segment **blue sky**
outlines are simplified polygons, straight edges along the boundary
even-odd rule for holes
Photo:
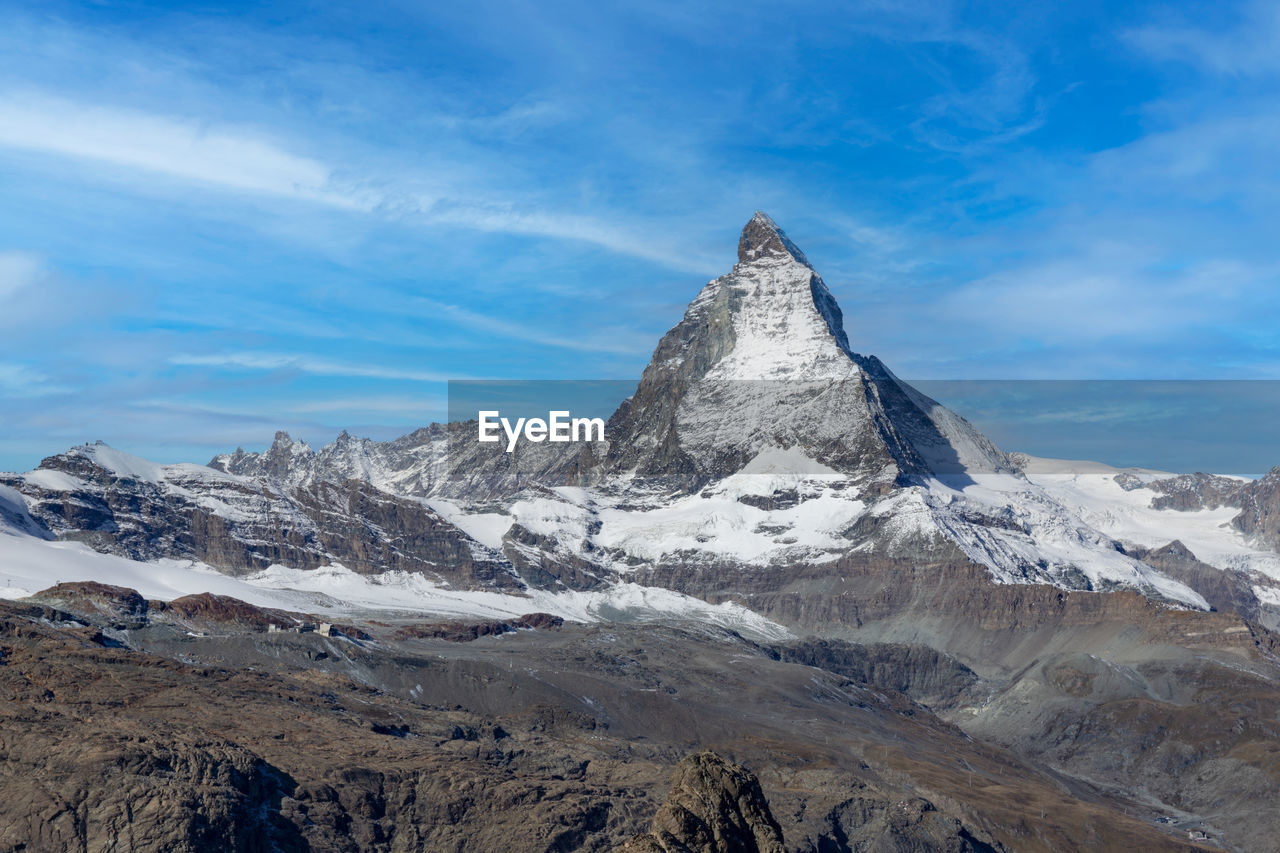
[[[855,349],[880,355],[902,376],[926,378],[1280,378],[1280,112],[1280,8],[1273,3],[570,3],[544,2],[239,4],[0,2],[0,469],[23,469],[75,442],[97,439],[165,461],[202,460],[222,449],[265,446],[277,427],[322,444],[342,429],[385,439],[444,414],[444,378],[632,378],[703,282],[731,265],[738,231],[756,207],[769,211],[807,252],[840,300]]]

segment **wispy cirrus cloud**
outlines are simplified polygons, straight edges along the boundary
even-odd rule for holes
[[[252,131],[217,126],[211,123],[115,107],[85,104],[45,93],[14,90],[0,95],[0,146],[93,161],[234,190],[282,196],[354,210],[370,210],[375,200],[334,187],[331,169],[319,161],[293,153]]]
[[[442,396],[357,396],[353,397],[331,398],[295,403],[287,407],[289,411],[300,414],[331,413],[364,413],[362,417],[368,417],[369,413],[386,414],[401,416],[416,416],[424,418],[441,418],[447,407],[447,399]]]
[[[69,388],[55,383],[43,372],[25,364],[0,362],[0,394],[16,397],[37,397],[68,392]]]
[[[548,209],[544,203],[495,198],[490,188],[462,185],[444,176],[456,171],[446,161],[432,171],[391,176],[365,173],[349,164],[335,164],[301,153],[255,129],[167,114],[79,102],[44,92],[23,90],[0,93],[0,147],[81,160],[238,193],[247,193],[318,205],[350,213],[409,220],[425,227],[442,224],[481,231],[576,241],[680,269],[713,270],[712,261],[695,251],[670,251],[670,235],[643,233],[640,229],[619,227],[602,218]]]
[[[419,382],[440,382],[452,379],[465,378],[432,371],[408,370],[387,366],[341,362],[305,355],[258,352],[223,352],[214,354],[179,354],[171,357],[168,362],[176,366],[195,367],[234,368],[256,371],[297,371],[319,376],[348,377]]]
[[[29,252],[13,251],[2,251],[0,255],[0,303],[17,293],[34,285],[42,279],[45,273],[43,263],[39,257]]]
[[[517,340],[549,347],[583,352],[633,355],[646,354],[652,351],[655,341],[651,337],[625,327],[601,328],[580,327],[559,333],[538,329],[530,325],[475,311],[456,305],[423,298],[414,301],[436,315],[445,317],[457,324],[481,333],[496,341]]]
[[[1160,20],[1127,30],[1123,36],[1138,49],[1155,58],[1166,62],[1197,65],[1213,73],[1249,77],[1280,72],[1280,51],[1276,48],[1280,39],[1280,6],[1269,0],[1253,0],[1239,7],[1223,6],[1228,22],[1215,26],[1207,24],[1204,15],[1184,16],[1167,13]]]

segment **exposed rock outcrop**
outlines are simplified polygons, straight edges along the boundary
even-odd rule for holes
[[[867,850],[901,853],[993,853],[1004,849],[976,838],[960,820],[943,815],[932,802],[919,796],[893,802],[866,796],[855,796],[844,801],[832,809],[827,817],[828,831],[813,847],[805,849],[805,853],[842,853]]]
[[[110,623],[126,626],[145,623],[149,610],[149,603],[134,589],[88,581],[76,581],[57,584],[38,593],[29,600],[57,607],[76,614],[106,619]]]
[[[1183,582],[1203,596],[1214,609],[1235,613],[1252,621],[1273,622],[1271,615],[1263,611],[1248,574],[1230,569],[1220,569],[1202,562],[1178,539],[1156,549],[1135,551],[1135,555],[1149,565],[1159,569],[1167,576]]]
[[[728,762],[713,752],[702,752],[682,760],[674,775],[669,796],[654,818],[652,828],[648,834],[633,839],[621,848],[622,853],[786,853],[781,830],[771,812],[756,777],[745,768]]]
[[[812,638],[772,648],[781,659],[819,668],[849,677],[868,685],[896,691],[930,707],[937,708],[950,706],[978,681],[978,676],[964,664],[928,646],[888,643],[856,644],[838,640]]]
[[[486,636],[496,636],[520,630],[555,630],[564,624],[564,618],[544,613],[532,613],[514,619],[501,621],[467,622],[440,622],[406,626],[396,631],[396,636],[403,639],[424,638],[443,639],[452,642],[468,642]]]
[[[1230,507],[1240,509],[1240,513],[1232,519],[1232,526],[1243,533],[1258,545],[1273,550],[1280,550],[1280,467],[1276,467],[1256,481],[1198,473],[1157,480],[1145,485],[1158,493],[1152,500],[1153,508],[1167,508],[1185,511]]]
[[[523,588],[512,567],[501,555],[487,549],[418,500],[390,494],[363,480],[309,480],[295,487],[271,479],[253,480],[194,465],[159,466],[100,445],[78,447],[44,460],[36,471],[2,480],[25,493],[29,513],[51,536],[84,542],[97,550],[139,560],[166,558],[198,560],[230,574],[254,573],[276,563],[303,570],[336,563],[363,575],[397,571],[417,572],[461,588]]]
[[[1153,508],[1186,511],[1205,509],[1216,509],[1220,507],[1240,507],[1245,496],[1250,492],[1253,483],[1235,478],[1197,472],[1153,481],[1145,485],[1158,494],[1150,501]]]
[[[1243,502],[1242,512],[1233,521],[1233,526],[1260,543],[1273,549],[1280,551],[1280,467],[1272,469],[1261,479],[1253,483]]]

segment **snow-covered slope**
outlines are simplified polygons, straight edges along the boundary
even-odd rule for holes
[[[1108,590],[1122,588],[1136,589],[1150,596],[1208,609],[1208,602],[1198,592],[1117,549],[1117,538],[1089,522],[1086,509],[1021,476],[1002,474],[976,474],[962,478],[945,476],[925,479],[914,489],[934,521],[975,561],[988,566],[999,581],[1010,582],[1044,582],[1075,589]]]
[[[88,580],[135,589],[146,598],[164,600],[205,592],[228,596],[259,606],[336,616],[373,611],[482,619],[506,618],[541,612],[580,622],[690,619],[730,628],[751,637],[774,640],[789,636],[788,630],[730,601],[716,606],[674,591],[622,582],[597,592],[557,592],[535,591],[519,595],[495,591],[454,589],[434,582],[418,573],[392,572],[366,577],[336,565],[309,571],[273,566],[253,575],[236,578],[221,573],[203,563],[169,559],[138,561],[94,551],[81,543],[48,541],[0,530],[0,598],[22,598],[62,582]]]
[[[1280,582],[1280,554],[1257,547],[1230,522],[1239,514],[1239,508],[1230,506],[1190,510],[1155,508],[1152,504],[1161,493],[1150,486],[1174,475],[1146,471],[1120,470],[1096,463],[1077,463],[1026,457],[1025,477],[1058,502],[1073,509],[1084,523],[1114,539],[1148,548],[1159,548],[1176,539],[1191,550],[1198,559],[1219,569],[1261,573]]]

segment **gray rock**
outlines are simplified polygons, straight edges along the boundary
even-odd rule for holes
[[[668,799],[655,815],[650,833],[631,840],[621,848],[621,853],[785,853],[782,832],[773,816],[756,777],[745,768],[728,762],[713,752],[706,751],[686,758],[677,767]]]

